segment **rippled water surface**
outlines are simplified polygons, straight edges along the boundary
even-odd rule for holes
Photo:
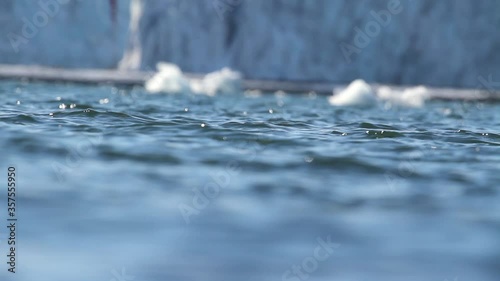
[[[8,165],[14,165],[18,171],[18,262],[18,272],[13,279],[3,264],[0,274],[1,280],[276,280],[497,280],[500,275],[500,104],[490,104],[434,101],[421,108],[403,108],[381,103],[369,108],[331,107],[324,96],[309,94],[238,94],[213,97],[197,95],[149,95],[142,89],[3,81],[0,85],[0,166],[4,183]],[[336,244],[333,250],[324,249],[320,261],[314,254],[322,239]],[[5,235],[0,230],[2,257],[6,251]]]

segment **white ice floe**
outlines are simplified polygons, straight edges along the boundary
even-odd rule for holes
[[[210,73],[205,76],[202,81],[192,83],[192,87],[193,92],[197,93],[201,93],[213,96],[217,94],[236,93],[240,93],[242,90],[242,75],[238,72],[234,71],[229,68],[223,68],[222,70]]]
[[[414,87],[403,90],[396,90],[389,88],[391,87],[383,86],[378,89],[378,95],[379,99],[385,101],[390,105],[394,105],[412,107],[422,107],[429,98],[430,96],[428,88],[422,86]]]
[[[355,80],[344,90],[334,94],[333,96],[329,97],[329,104],[336,106],[368,106],[376,104],[378,100],[386,102],[387,105],[392,106],[392,105],[410,107],[420,107],[424,105],[426,101],[430,98],[430,94],[428,88],[421,86],[404,89],[396,89],[386,86],[379,87],[376,92],[372,87],[362,80]]]
[[[152,93],[186,93],[205,94],[211,96],[222,93],[238,93],[242,91],[242,77],[240,73],[224,67],[222,70],[210,73],[200,80],[190,79],[183,74],[179,67],[173,64],[165,63],[158,63],[157,67],[158,71],[155,76],[148,80],[145,85],[146,90]]]
[[[145,87],[148,92],[155,93],[171,93],[173,94],[190,92],[191,88],[190,83],[188,79],[184,77],[183,73],[177,65],[161,62],[157,64],[157,68],[158,72],[150,79],[145,83]]]
[[[375,94],[371,86],[367,84],[364,80],[359,79],[352,82],[347,88],[342,91],[338,93],[334,93],[334,95],[329,98],[329,104],[336,106],[369,106],[375,104],[376,100]]]
[[[231,70],[230,68],[223,68],[222,70],[215,72],[207,74],[204,79],[205,88],[205,92],[209,94],[226,93],[238,93],[242,91],[242,76],[239,72]]]

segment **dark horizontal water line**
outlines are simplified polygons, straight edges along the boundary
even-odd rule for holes
[[[67,69],[38,66],[14,65],[10,65],[0,64],[0,79],[21,79],[55,82],[63,82],[93,84],[110,84],[128,86],[144,85],[147,80],[154,75],[154,72],[140,71],[130,71],[103,69]],[[283,91],[291,93],[302,93],[313,92],[325,95],[331,95],[334,89],[339,90],[346,86],[332,83],[316,82],[290,81],[262,80],[243,80],[243,86],[245,90],[259,90],[263,92],[270,92]],[[440,88],[430,88],[431,98],[439,100],[471,100],[500,101],[500,91],[489,89],[462,89]],[[204,74],[184,74],[190,79],[197,80],[202,78]],[[403,89],[403,86],[390,86],[396,89],[400,88]],[[373,84],[375,88],[382,85]]]

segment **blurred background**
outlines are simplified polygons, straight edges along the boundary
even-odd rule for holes
[[[500,59],[497,50],[500,46],[500,6],[496,0],[469,1],[397,0],[387,1],[309,0],[109,0],[5,0],[0,3],[0,33],[8,35],[0,37],[0,63],[19,64],[36,64],[59,67],[94,68],[153,69],[158,61],[167,61],[177,64],[186,72],[206,73],[228,66],[241,72],[246,78],[319,81],[346,83],[358,78],[373,82],[395,84],[419,84],[454,87],[477,87],[479,76],[497,75]]]
[[[12,275],[6,269],[5,205],[0,204],[0,280],[12,281],[147,281],[234,280],[449,281],[497,281],[500,274],[500,173],[500,109],[493,99],[483,100],[464,88],[483,89],[500,88],[500,37],[500,1],[490,0],[7,0],[0,0],[0,65],[0,74],[14,72],[12,65],[38,65],[64,69],[52,76],[71,73],[65,69],[111,69],[95,74],[149,74],[161,60],[175,64],[188,73],[207,73],[228,66],[249,79],[289,80],[301,82],[328,82],[325,93],[331,96],[332,88],[362,78],[372,85],[359,81],[344,91],[354,102],[333,103],[322,92],[262,90],[263,81],[254,81],[256,86],[219,93],[182,91],[153,94],[140,82],[127,86],[110,83],[66,83],[31,80],[22,75],[0,83],[0,186],[7,182],[5,169],[13,164],[18,172],[18,273]],[[461,95],[456,101],[430,99],[427,88],[385,87],[386,99],[375,98],[374,83],[450,87],[450,95]],[[157,74],[162,85],[190,86],[180,71],[171,66]],[[202,80],[221,85],[223,79],[212,74]],[[408,103],[403,98],[420,95],[422,102]],[[468,95],[477,100],[466,101]]]

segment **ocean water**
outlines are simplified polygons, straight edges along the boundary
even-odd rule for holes
[[[0,159],[2,198],[6,195],[7,167],[16,166],[18,187],[17,271],[15,275],[7,272],[6,227],[0,227],[0,279],[5,280],[101,280],[105,281],[190,280],[335,280],[351,281],[374,280],[470,280],[495,281],[500,275],[500,103],[428,101],[423,107],[402,107],[378,100],[373,107],[333,107],[327,97],[311,93],[297,94],[248,92],[211,96],[185,94],[171,95],[149,94],[142,88],[117,88],[110,85],[93,86],[15,81],[1,81],[0,86]],[[6,225],[7,205],[2,199],[0,217]]]

